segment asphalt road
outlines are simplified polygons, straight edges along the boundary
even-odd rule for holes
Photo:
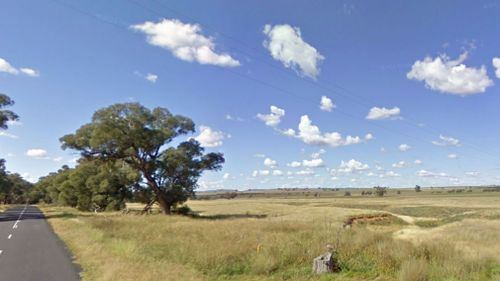
[[[0,281],[76,281],[80,280],[77,266],[72,263],[71,255],[61,240],[55,234],[40,210],[35,207],[26,205],[14,207],[0,214]]]

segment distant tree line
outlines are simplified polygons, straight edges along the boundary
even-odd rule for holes
[[[33,187],[31,183],[23,179],[19,174],[15,173],[10,173],[6,171],[4,159],[0,159],[0,204],[21,204],[25,203],[29,201],[29,197]]]

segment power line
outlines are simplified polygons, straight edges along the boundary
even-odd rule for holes
[[[369,107],[371,106],[364,102],[364,100],[351,91],[339,85],[334,85],[338,88],[351,94],[351,96],[323,85],[321,83],[303,79],[300,79],[300,81],[313,85],[331,94],[343,96],[349,99],[353,99],[353,102]],[[309,102],[314,103],[311,100],[298,95],[297,94],[264,81],[226,68],[221,69],[228,72],[281,92]],[[121,29],[128,29],[129,25],[122,24],[116,21],[111,21],[104,18],[103,17],[62,2],[58,0],[50,0],[55,3],[63,5],[68,8],[88,16],[96,20]],[[233,48],[240,52],[255,59],[260,62],[287,75],[296,79],[296,75],[264,60],[257,58],[253,55],[238,48]],[[400,132],[374,122],[369,122],[370,125],[381,128],[392,133],[401,135],[408,138],[420,141],[428,145],[429,141]],[[258,54],[263,55],[261,51],[252,47],[246,47],[249,45],[234,37],[217,31],[209,26],[204,24],[208,29],[244,46],[245,48],[249,48]],[[164,17],[164,15],[134,0],[128,0],[133,4],[159,16]],[[159,2],[159,4],[174,13],[196,22],[196,19],[174,10]],[[335,110],[343,115],[359,121],[359,117],[338,109]],[[402,119],[407,123],[414,126],[419,129],[426,131],[431,134],[431,131],[423,128],[405,119]],[[490,153],[479,151],[491,157],[499,159],[500,158]],[[355,102],[354,98],[360,98]],[[363,98],[369,101],[369,99]]]

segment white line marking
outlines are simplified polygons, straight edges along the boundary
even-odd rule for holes
[[[11,228],[16,229],[18,228],[18,224],[20,221],[22,217],[25,212],[28,205],[26,202],[26,206],[25,204],[24,208],[19,216],[17,220],[13,226],[13,227]]]
[[[12,234],[9,234],[8,239],[11,239],[12,238]]]

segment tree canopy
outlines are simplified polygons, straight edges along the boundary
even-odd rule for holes
[[[80,151],[82,156],[87,159],[108,162],[120,161],[130,166],[130,168],[140,173],[141,181],[145,182],[154,195],[154,200],[157,200],[165,214],[170,214],[172,208],[185,201],[194,194],[198,179],[204,170],[217,170],[221,168],[225,157],[220,153],[210,153],[204,154],[204,148],[194,139],[179,142],[177,146],[167,146],[177,137],[193,133],[195,126],[192,120],[183,116],[171,114],[167,109],[158,107],[151,110],[137,103],[124,103],[109,106],[95,112],[90,123],[83,125],[73,134],[64,135],[61,139],[62,147]]]
[[[8,96],[0,93],[0,128],[3,129],[7,129],[8,127],[8,121],[15,121],[19,118],[17,114],[9,110],[3,109],[6,107],[14,105],[14,101]]]

